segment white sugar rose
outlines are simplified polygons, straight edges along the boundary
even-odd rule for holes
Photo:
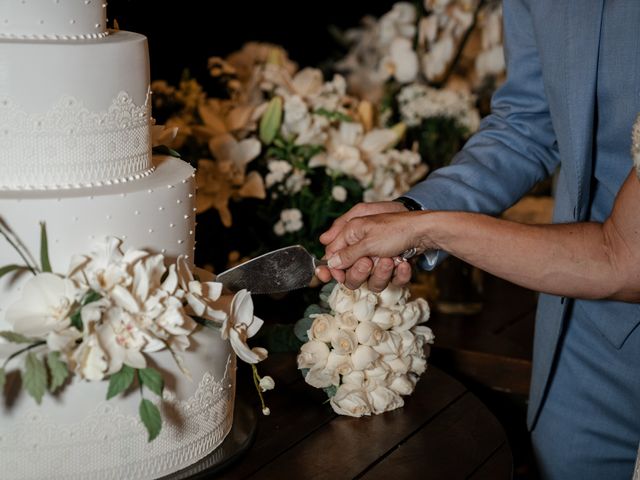
[[[393,379],[389,384],[389,388],[394,391],[402,395],[410,395],[413,391],[415,387],[415,383],[412,381],[412,377],[408,375],[396,375]]]
[[[402,320],[400,313],[387,308],[382,307],[378,307],[372,316],[371,321],[380,327],[381,329],[386,330],[393,328],[395,326],[400,324]]]
[[[389,367],[384,361],[378,360],[369,368],[364,372],[368,382],[368,385],[386,385],[388,377],[389,377],[390,369]]]
[[[355,351],[358,344],[357,339],[354,332],[345,330],[338,330],[332,339],[331,344],[336,353],[342,355],[346,355],[350,354]]]
[[[353,313],[356,318],[361,322],[370,321],[374,315],[378,301],[378,299],[376,295],[372,293],[366,293],[359,298],[357,302],[353,306]]]
[[[7,309],[5,316],[6,320],[12,327],[13,331],[29,337],[38,338],[44,338],[51,333],[62,331],[70,327],[70,316],[75,308],[81,292],[74,282],[51,273],[39,273],[27,281],[23,288],[21,298]]]
[[[307,375],[305,377],[305,381],[310,385],[316,388],[326,388],[332,385],[337,385],[339,382],[339,375],[334,371],[330,371],[326,369],[312,368],[307,372]]]
[[[380,355],[372,348],[368,346],[359,344],[351,356],[351,361],[355,370],[364,370],[368,368]]]
[[[345,330],[355,331],[359,323],[356,317],[350,312],[346,312],[344,313],[335,315],[334,317],[339,328]]]
[[[363,345],[373,346],[377,345],[386,338],[386,332],[373,322],[364,321],[360,322],[355,331],[358,342]]]
[[[325,343],[317,341],[310,341],[302,345],[300,353],[297,358],[298,368],[315,368],[320,369],[324,368],[327,362],[330,352],[328,347]]]
[[[336,394],[331,398],[330,403],[334,411],[339,414],[357,417],[371,414],[371,406],[366,392],[362,389],[354,385],[346,384],[342,384],[337,390]]]
[[[325,368],[330,371],[335,372],[340,375],[347,375],[353,371],[353,366],[351,358],[349,355],[340,355],[334,352],[330,352],[327,361]]]
[[[413,332],[416,336],[420,336],[424,338],[424,342],[430,344],[434,343],[435,337],[432,331],[429,327],[423,326],[417,326],[412,329]]]
[[[367,392],[367,394],[372,412],[377,414],[396,409],[402,407],[404,404],[402,397],[397,393],[389,388],[379,385]]]
[[[333,316],[329,314],[317,314],[310,317],[314,319],[308,334],[309,340],[315,340],[327,343],[330,343],[332,338],[338,333],[338,328],[337,323]]]

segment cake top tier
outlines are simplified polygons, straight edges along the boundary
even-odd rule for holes
[[[106,0],[0,0],[0,38],[35,39],[82,39],[99,38],[107,35],[106,20]]]

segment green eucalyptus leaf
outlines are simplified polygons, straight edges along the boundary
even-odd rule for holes
[[[120,371],[110,376],[107,396],[107,400],[127,390],[131,385],[135,376],[135,369],[127,365],[123,365]]]
[[[164,381],[160,373],[156,370],[152,368],[148,367],[149,368],[139,369],[138,372],[139,378],[142,384],[150,390],[161,397],[164,386]]]
[[[333,385],[330,386],[323,389],[329,398],[333,397],[336,394],[338,387],[339,386]]]
[[[13,343],[34,343],[38,340],[31,339],[15,332],[11,331],[0,331],[0,336],[6,340]]]
[[[47,356],[47,363],[50,373],[50,381],[49,390],[54,393],[65,382],[69,375],[67,364],[60,359],[60,352],[49,352]]]
[[[324,310],[320,305],[316,304],[311,304],[306,308],[304,312],[303,317],[310,317],[311,315],[322,314],[327,312],[325,308]]]
[[[52,272],[49,258],[48,247],[48,242],[45,222],[41,222],[40,225],[41,229],[40,248],[40,252],[41,268],[43,272]]]
[[[28,270],[28,267],[19,265],[11,264],[0,268],[0,278],[9,273],[19,270]]]
[[[270,101],[261,119],[259,129],[259,137],[263,144],[269,145],[274,141],[282,123],[283,109],[283,105],[282,98],[278,96],[274,96]]]
[[[308,317],[306,317],[297,321],[294,326],[293,330],[296,338],[302,342],[306,342],[309,341],[308,332],[314,320]]]
[[[25,364],[25,370],[22,379],[23,384],[28,393],[40,404],[43,396],[46,390],[47,378],[46,368],[43,361],[34,352],[29,352],[26,357]]]
[[[147,399],[142,399],[139,408],[140,417],[149,435],[148,440],[150,442],[156,438],[161,431],[162,423],[160,412],[157,406]]]

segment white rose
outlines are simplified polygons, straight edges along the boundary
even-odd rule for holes
[[[371,322],[364,321],[359,323],[355,331],[358,342],[363,345],[374,346],[378,344],[384,340],[386,332],[382,330],[379,326]]]
[[[400,312],[401,318],[402,320],[400,324],[395,327],[396,330],[401,331],[405,331],[410,329],[416,325],[421,318],[422,314],[422,311],[418,303],[413,302],[409,302],[404,306]]]
[[[367,394],[371,407],[373,413],[378,414],[396,409],[401,407],[404,405],[404,401],[400,395],[394,391],[384,386],[379,385],[367,392]]]
[[[268,376],[265,376],[260,379],[259,386],[261,391],[263,392],[274,389],[275,385],[275,383],[272,377]]]
[[[423,298],[419,298],[411,302],[416,304],[420,309],[421,314],[419,319],[417,323],[420,324],[425,322],[429,320],[430,314],[430,308],[428,302]]]
[[[339,328],[345,330],[355,331],[359,323],[357,319],[352,312],[346,312],[341,314],[338,314],[334,317]]]
[[[410,395],[413,391],[415,387],[415,383],[411,380],[413,379],[407,375],[396,375],[390,383],[389,386],[390,389],[402,395]]]
[[[387,307],[391,307],[400,304],[404,304],[409,295],[408,289],[390,284],[383,291],[379,293],[380,302],[382,306]]]
[[[335,395],[331,398],[330,403],[333,409],[337,414],[358,417],[371,414],[371,406],[366,392],[362,389],[353,385],[341,385],[338,389]]]
[[[427,362],[424,356],[418,355],[413,355],[410,357],[411,363],[410,367],[410,371],[420,375],[426,371],[427,366]]]
[[[337,334],[338,330],[337,324],[333,316],[329,314],[318,314],[310,316],[314,319],[308,333],[309,339],[320,341],[326,343],[330,343],[332,338]]]
[[[329,355],[327,361],[325,368],[328,370],[337,372],[340,375],[347,375],[353,371],[353,367],[350,355],[340,355],[332,351]]]
[[[350,373],[342,377],[342,383],[346,385],[353,385],[359,387],[364,387],[366,383],[366,377],[364,372],[355,370]]]
[[[412,329],[412,331],[414,335],[423,337],[425,343],[432,344],[434,341],[435,337],[432,331],[429,327],[423,326],[417,326]]]
[[[375,310],[373,317],[372,315],[371,321],[377,325],[383,330],[387,330],[395,326],[400,324],[402,320],[401,316],[399,312],[393,311],[388,308],[380,307]]]
[[[424,340],[422,336],[416,336],[410,331],[401,331],[400,334],[402,341],[402,351],[404,355],[412,355],[421,354],[424,343]]]
[[[355,351],[358,343],[354,332],[345,330],[338,330],[334,337],[332,337],[331,344],[336,353],[342,355],[346,355],[350,354]]]
[[[354,370],[364,370],[368,368],[380,355],[372,348],[368,346],[364,345],[359,345],[351,356],[351,361],[353,365]]]
[[[300,353],[297,358],[298,368],[313,368],[320,369],[325,367],[330,352],[328,347],[325,343],[317,341],[310,341],[302,345]]]
[[[376,305],[378,300],[375,294],[371,293],[367,293],[362,295],[358,301],[353,305],[353,314],[360,322],[369,321],[372,319],[376,310]]]
[[[351,290],[337,283],[328,299],[328,302],[332,310],[337,313],[342,313],[351,312],[358,295],[357,291]]]
[[[392,355],[383,356],[383,360],[391,371],[396,374],[407,374],[412,367],[413,363],[413,356],[405,356],[401,357]]]
[[[402,352],[402,339],[400,335],[396,332],[392,331],[388,331],[385,340],[372,348],[382,355],[394,355],[399,356]]]
[[[339,377],[337,372],[325,369],[315,368],[311,368],[307,373],[305,380],[308,384],[316,388],[326,388],[332,385],[337,385],[339,382]]]
[[[389,366],[383,361],[377,360],[369,369],[365,370],[365,375],[368,381],[368,385],[376,384],[379,385],[386,385],[389,374]]]

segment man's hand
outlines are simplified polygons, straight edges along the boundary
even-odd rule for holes
[[[411,267],[406,261],[396,265],[393,258],[387,257],[363,257],[356,260],[348,269],[338,269],[319,267],[316,275],[324,282],[328,282],[332,277],[352,289],[357,288],[367,280],[371,291],[382,291],[390,282],[396,285],[403,285],[409,282],[411,277]],[[347,246],[346,242],[342,233],[346,225],[352,220],[356,218],[385,213],[402,212],[407,212],[406,207],[398,202],[389,201],[387,202],[361,203],[356,205],[346,213],[334,221],[331,228],[320,236],[320,240],[326,247],[326,258],[332,257],[338,250]]]

